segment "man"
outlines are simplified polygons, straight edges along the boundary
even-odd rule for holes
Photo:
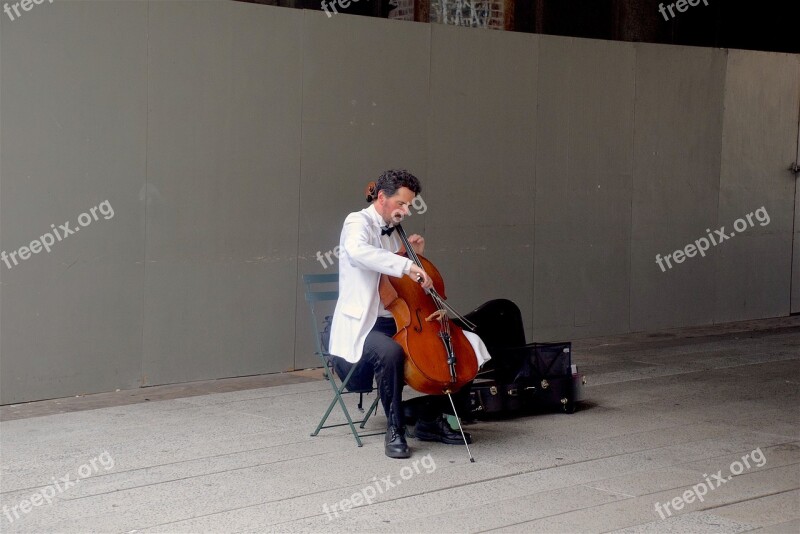
[[[402,397],[404,382],[404,351],[391,337],[397,332],[394,319],[381,303],[378,288],[381,274],[397,277],[409,276],[418,281],[423,288],[432,288],[432,282],[426,272],[408,259],[395,253],[403,249],[393,226],[410,213],[409,206],[422,189],[417,178],[406,170],[389,170],[380,176],[370,197],[372,202],[368,208],[348,215],[342,229],[339,247],[339,297],[333,316],[330,338],[330,353],[342,358],[346,365],[359,364],[374,372],[387,420],[387,432],[385,440],[385,454],[392,458],[409,458],[410,450],[406,441]],[[461,434],[452,430],[442,417],[442,413],[448,410],[449,400],[442,395],[422,403],[416,428],[416,438],[452,444],[462,443]],[[474,334],[467,337],[475,349],[480,364],[489,359],[486,348]],[[408,242],[417,254],[423,254],[425,243],[423,236],[415,234],[408,237]]]

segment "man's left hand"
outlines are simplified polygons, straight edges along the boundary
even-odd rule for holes
[[[408,237],[408,241],[415,253],[419,255],[423,255],[424,250],[425,242],[424,238],[420,235],[414,234]]]

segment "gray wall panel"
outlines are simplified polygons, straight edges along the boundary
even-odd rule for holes
[[[792,280],[791,313],[800,313],[800,221],[797,220],[800,215],[800,187],[796,179],[795,188],[795,205],[794,209],[795,216],[793,245]],[[800,161],[800,147],[798,147],[798,156],[797,161]]]
[[[192,267],[187,262],[165,261],[163,265],[149,265],[146,295],[148,310],[146,320],[143,383],[149,385],[285,371],[294,368],[292,361],[293,307],[293,286],[287,283],[288,272],[294,273],[294,264],[288,270],[284,260],[200,261]]]
[[[532,238],[538,45],[538,36],[472,30],[432,24],[430,146],[430,165],[423,196],[428,206],[425,238],[427,255],[441,271],[451,304],[464,313],[492,298],[511,298],[520,306],[526,327],[531,325],[533,242]]]
[[[638,44],[636,61],[635,168],[633,187],[631,242],[631,330],[635,331],[711,323],[714,317],[715,277],[713,258],[716,251],[712,250],[706,257],[692,257],[678,264],[670,261],[671,269],[664,262],[664,272],[656,263],[656,256],[670,254],[705,235],[705,229],[714,227],[717,220],[722,127],[722,113],[726,50]]]
[[[791,313],[800,313],[800,220],[798,219],[800,216],[800,174],[795,174],[795,206],[794,211],[795,217],[794,222],[794,226],[792,282]],[[800,117],[798,117],[798,125],[797,148],[795,159],[796,164],[800,166]],[[796,57],[798,65],[798,84],[800,84],[800,56]]]
[[[148,132],[148,199],[143,381],[153,384],[280,371],[292,368],[295,313],[293,288],[295,284],[300,143],[302,12],[231,2],[154,2],[150,3],[149,45],[150,67],[150,118]]]
[[[794,228],[794,271],[790,271],[792,223],[800,209],[800,193],[786,170],[799,143],[800,56],[594,41],[372,19],[217,0],[201,1],[117,1],[46,2],[14,22],[0,16],[0,142],[0,250],[13,251],[50,230],[107,199],[115,212],[9,270],[0,259],[0,404],[154,384],[272,372],[316,365],[300,274],[336,270],[319,263],[315,253],[334,250],[345,214],[364,207],[363,185],[389,167],[406,167],[421,176],[426,214],[414,213],[404,226],[427,237],[427,254],[443,273],[451,303],[464,312],[491,298],[509,298],[520,304],[529,339],[572,338],[778,315],[800,310],[800,228]],[[754,228],[662,273],[655,260],[762,206],[767,207],[771,224]]]
[[[800,313],[800,222],[797,221],[798,214],[800,214],[800,188],[796,184],[795,197],[795,226],[793,243],[792,280],[791,313]]]
[[[320,365],[314,354],[308,307],[303,298],[302,273],[338,272],[338,261],[333,255],[329,256],[335,263],[317,261],[316,252],[331,252],[338,244],[343,220],[349,212],[366,208],[364,190],[367,183],[389,168],[407,168],[418,175],[426,183],[426,159],[430,42],[430,25],[337,15],[330,18],[321,13],[306,10],[304,37],[303,125],[303,165],[300,180],[300,210],[296,350],[295,364],[299,368]]]
[[[634,89],[635,51],[633,44],[552,37],[544,37],[541,44],[536,174],[536,204],[534,286],[534,323],[536,339],[565,339],[629,331],[629,318],[631,189],[633,168]]]
[[[722,152],[718,227],[725,226],[728,234],[736,232],[736,236],[721,243],[715,251],[717,265],[715,323],[786,315],[790,313],[792,245],[795,178],[787,169],[796,156],[800,91],[800,57],[793,55],[730,50],[728,60],[725,88],[725,109]],[[741,235],[734,227],[734,222],[741,218],[740,228],[747,228]],[[754,214],[748,222],[747,214]]]
[[[51,246],[10,269],[0,262],[0,308],[2,368],[0,375],[0,403],[9,403],[137,386],[140,369],[144,228],[141,192],[145,177],[146,91],[146,3],[121,1],[110,3],[44,3],[13,22],[3,13],[0,32],[2,107],[2,198],[0,202],[1,250],[11,253],[67,221],[70,227],[81,229]],[[98,220],[80,228],[77,217],[108,199],[114,217],[98,216]]]

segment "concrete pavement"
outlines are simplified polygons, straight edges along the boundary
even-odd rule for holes
[[[0,428],[2,532],[215,532],[224,533],[289,532],[799,532],[800,523],[800,317],[577,341],[573,347],[573,360],[588,377],[585,402],[574,415],[556,413],[469,425],[476,463],[469,463],[464,447],[409,440],[414,455],[406,461],[385,458],[382,436],[367,437],[359,449],[346,428],[324,430],[317,438],[309,436],[331,396],[328,384],[319,378],[319,371],[271,376],[268,384],[248,379],[209,382],[186,393],[187,385],[105,394],[103,398],[71,399],[2,407]],[[381,413],[368,426],[379,431],[386,425]]]

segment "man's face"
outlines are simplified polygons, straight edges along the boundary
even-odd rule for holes
[[[384,191],[380,191],[376,203],[376,209],[387,224],[398,224],[402,221],[404,217],[410,213],[410,206],[415,197],[415,193],[406,187],[401,187],[391,197],[387,197]]]

